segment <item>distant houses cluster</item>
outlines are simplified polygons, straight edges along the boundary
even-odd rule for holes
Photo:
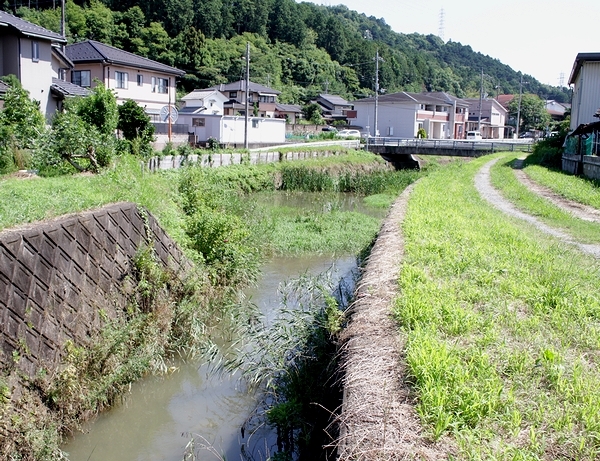
[[[246,135],[250,145],[264,145],[284,143],[287,131],[303,118],[302,107],[294,104],[283,104],[278,101],[279,91],[253,82],[239,81],[193,91],[175,102],[176,80],[184,75],[183,71],[93,40],[68,45],[62,36],[7,13],[0,12],[2,51],[0,58],[0,75],[15,74],[32,98],[40,101],[40,107],[49,121],[68,97],[86,95],[97,82],[114,91],[119,103],[132,99],[142,106],[155,125],[157,135],[178,135],[181,141],[202,144],[213,138],[222,144],[241,145]],[[483,139],[500,139],[513,136],[512,127],[508,125],[508,95],[500,95],[496,98],[461,99],[444,92],[426,92],[420,93],[401,92],[351,101],[333,94],[321,94],[312,102],[318,105],[328,124],[342,123],[357,129],[364,135],[412,138],[424,130],[429,139],[465,139],[467,131],[479,131]],[[550,100],[547,104],[548,111],[556,117],[564,116],[566,107]],[[0,81],[0,97],[7,86]],[[586,62],[581,59],[579,69],[582,73]],[[583,108],[583,103],[578,102],[573,109]],[[245,123],[247,110],[249,123]]]

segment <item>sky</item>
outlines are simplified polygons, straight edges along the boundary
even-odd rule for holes
[[[583,52],[600,52],[600,36],[598,32],[600,17],[600,0],[425,0],[318,0],[313,3],[329,6],[342,4],[357,12],[383,19],[396,32],[408,34],[414,32],[426,35],[431,34],[469,46],[475,51],[499,60],[513,69],[532,76],[542,83],[554,86],[567,85],[577,54]]]

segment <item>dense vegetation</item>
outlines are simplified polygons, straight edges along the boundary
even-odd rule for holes
[[[459,97],[478,96],[481,85],[481,71],[485,72],[484,93],[496,96],[498,86],[507,94],[518,92],[521,74],[491,57],[473,51],[471,47],[430,35],[396,33],[381,19],[360,14],[343,6],[326,7],[307,2],[297,3],[293,0],[76,0],[66,0],[67,37],[71,42],[94,39],[184,70],[188,73],[180,83],[181,89],[189,90],[237,80],[243,76],[245,44],[251,42],[251,62],[250,77],[254,81],[282,91],[280,101],[286,103],[305,103],[320,93],[327,92],[353,100],[373,93],[375,66],[374,60],[377,50],[383,59],[380,69],[380,87],[388,92],[405,91],[447,91]],[[60,31],[59,2],[44,0],[34,2],[20,0],[4,2],[4,8],[54,31]],[[543,85],[527,74],[529,91],[546,99],[568,101],[567,89]]]

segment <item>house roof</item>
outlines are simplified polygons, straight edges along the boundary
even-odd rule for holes
[[[516,97],[512,94],[501,94],[496,97],[496,99],[503,107],[507,108],[510,101]]]
[[[71,69],[74,68],[74,64],[66,55],[60,47],[56,46],[52,46],[51,50],[53,54]]]
[[[226,84],[221,84],[211,88],[221,92],[238,91],[245,91],[246,87],[246,83],[245,80],[241,80]],[[250,92],[263,93],[273,95],[277,95],[281,93],[280,91],[258,84],[250,81],[248,87]]]
[[[43,39],[55,42],[66,43],[66,39],[59,34],[27,21],[17,17],[9,13],[0,10],[0,26],[5,26],[10,28],[25,36]]]
[[[299,105],[287,104],[283,104],[277,103],[276,106],[276,110],[280,112],[302,113],[302,109]]]
[[[179,114],[188,115],[192,115],[199,114],[208,109],[204,106],[200,106],[202,107],[184,107],[180,109],[179,110]]]
[[[394,93],[382,95],[378,97],[379,103],[400,104],[405,103],[438,104],[442,103],[449,104],[454,104],[455,100],[458,106],[468,106],[468,102],[444,92],[430,92],[416,93],[400,92],[398,93]],[[375,96],[354,101],[354,104],[367,102],[370,103],[375,101]]]
[[[181,100],[185,101],[205,99],[211,96],[211,95],[215,95],[219,96],[225,100],[229,99],[220,93],[220,92],[214,89],[210,89],[204,90],[196,89],[181,98]]]
[[[319,97],[320,98],[329,103],[335,106],[341,106],[339,105],[347,106],[351,106],[351,103],[347,101],[343,98],[341,96],[329,94],[320,94]]]
[[[93,40],[88,40],[83,42],[67,45],[65,51],[68,58],[72,60],[75,64],[82,63],[95,63],[97,62],[115,64],[160,72],[177,76],[182,76],[186,73],[179,69],[128,52]]]
[[[584,62],[589,61],[589,62],[600,61],[600,53],[595,52],[593,53],[578,53],[576,57],[570,77],[568,83],[570,85],[574,84],[578,74]]]
[[[52,80],[52,84],[50,88],[51,92],[57,95],[62,97],[77,96],[86,96],[90,94],[90,92],[88,89],[72,83],[61,80],[57,78],[53,77]]]

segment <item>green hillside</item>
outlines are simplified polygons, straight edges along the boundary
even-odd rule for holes
[[[470,46],[451,41],[445,42],[435,35],[407,34],[395,33],[382,18],[368,17],[342,6],[323,6],[289,0],[66,0],[67,37],[71,42],[94,39],[185,70],[187,74],[180,83],[181,90],[185,91],[237,80],[243,77],[246,42],[251,42],[251,80],[283,91],[279,101],[286,103],[304,103],[320,93],[338,94],[350,100],[374,94],[375,57],[378,50],[383,60],[380,64],[380,86],[385,92],[410,91],[447,91],[459,97],[479,96],[482,70],[484,93],[495,97],[500,87],[503,93],[518,93],[521,74],[498,60],[474,51]],[[60,31],[60,2],[53,0],[14,0],[4,2],[4,9],[54,31]],[[528,90],[546,99],[568,102],[568,89],[544,85],[527,74]]]

